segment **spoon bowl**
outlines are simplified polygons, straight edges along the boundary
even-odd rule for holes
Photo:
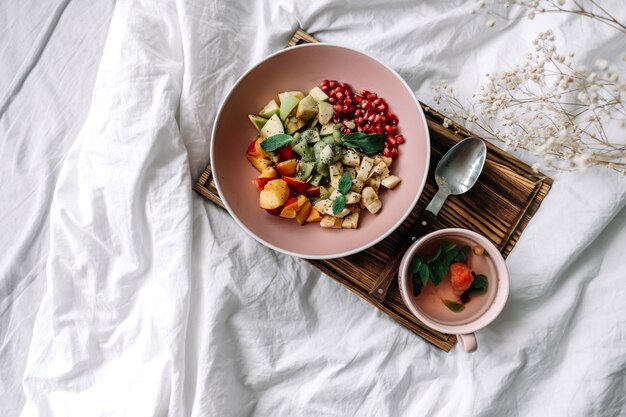
[[[439,188],[446,190],[452,195],[460,195],[470,190],[477,180],[483,168],[486,158],[487,149],[485,144],[481,139],[474,137],[468,137],[451,148],[442,158],[436,168],[435,173],[436,182]]]

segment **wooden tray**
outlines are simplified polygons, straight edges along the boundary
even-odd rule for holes
[[[450,196],[438,216],[433,229],[457,227],[473,230],[488,237],[505,257],[510,253],[528,223],[551,188],[552,179],[535,172],[527,165],[492,145],[488,144],[488,155],[484,169],[476,185],[467,193],[459,197]],[[444,116],[421,103],[426,116],[430,132],[432,152],[428,181],[416,207],[404,223],[388,237],[368,250],[348,257],[331,260],[308,260],[316,267],[418,335],[445,351],[449,351],[456,342],[456,337],[429,329],[413,316],[403,302],[396,283],[392,283],[385,302],[380,303],[368,294],[392,253],[399,246],[398,242],[409,238],[408,232],[437,190],[434,180],[434,168],[443,154],[462,138],[475,135],[460,126],[453,124],[448,128],[442,127]],[[194,186],[194,190],[222,208],[223,204],[214,185],[209,164]],[[297,31],[288,46],[318,41],[302,30]]]

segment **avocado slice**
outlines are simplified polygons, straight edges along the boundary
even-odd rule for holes
[[[251,122],[259,132],[260,131],[264,126],[268,120],[267,119],[257,115],[249,114],[248,117]]]
[[[310,96],[306,96],[299,102],[296,113],[296,117],[303,120],[308,121],[314,119],[318,112],[318,105],[317,101]]]
[[[283,123],[275,113],[264,125],[260,132],[263,136],[267,138],[280,133],[284,133]]]
[[[258,115],[267,119],[271,118],[274,114],[278,114],[280,109],[276,101],[277,100],[272,99],[259,111]]]

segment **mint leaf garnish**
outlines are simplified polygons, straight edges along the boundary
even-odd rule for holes
[[[359,150],[367,154],[372,154],[378,152],[384,147],[385,141],[385,135],[378,133],[374,134],[370,134],[358,132],[354,132],[343,136],[342,141],[343,146],[354,148]]]
[[[260,144],[262,148],[266,151],[270,152],[289,144],[293,143],[293,137],[287,134],[281,134],[277,134],[272,136],[268,138]]]
[[[350,189],[352,185],[352,176],[347,172],[343,174],[338,183],[338,192],[345,195]]]
[[[333,210],[333,214],[336,215],[338,214],[345,209],[346,204],[345,201],[345,196],[342,194],[340,194],[334,199],[332,208]]]

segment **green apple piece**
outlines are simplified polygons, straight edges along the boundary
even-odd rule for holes
[[[320,88],[316,86],[309,93],[310,96],[314,98],[317,102],[324,102],[328,100],[329,98]]]
[[[287,134],[291,135],[303,127],[306,123],[304,120],[299,119],[295,117],[289,117],[286,121],[285,125],[286,131]]]
[[[284,133],[283,123],[275,113],[264,125],[260,132],[263,136],[267,138],[280,133]]]
[[[333,123],[325,123],[327,124],[323,124],[322,128],[320,130],[320,135],[323,136],[332,135],[335,129],[335,124]]]
[[[272,99],[259,111],[258,115],[267,119],[271,118],[274,114],[278,114],[280,109],[278,104],[277,104],[276,100]]]
[[[316,100],[309,95],[305,97],[299,102],[296,113],[296,117],[303,120],[308,121],[312,120],[317,115],[318,111],[318,105]]]
[[[334,113],[332,104],[323,101],[318,103],[318,112],[317,117],[319,121],[322,125],[328,125],[334,114]]]
[[[294,95],[289,92],[279,93],[280,105],[280,119],[286,120],[296,108],[301,99]]]
[[[302,100],[305,96],[303,92],[293,90],[295,91],[290,91],[286,92],[298,98],[298,100]]]
[[[262,117],[257,115],[249,114],[248,117],[251,122],[259,132],[260,131],[264,126],[268,120]]]

